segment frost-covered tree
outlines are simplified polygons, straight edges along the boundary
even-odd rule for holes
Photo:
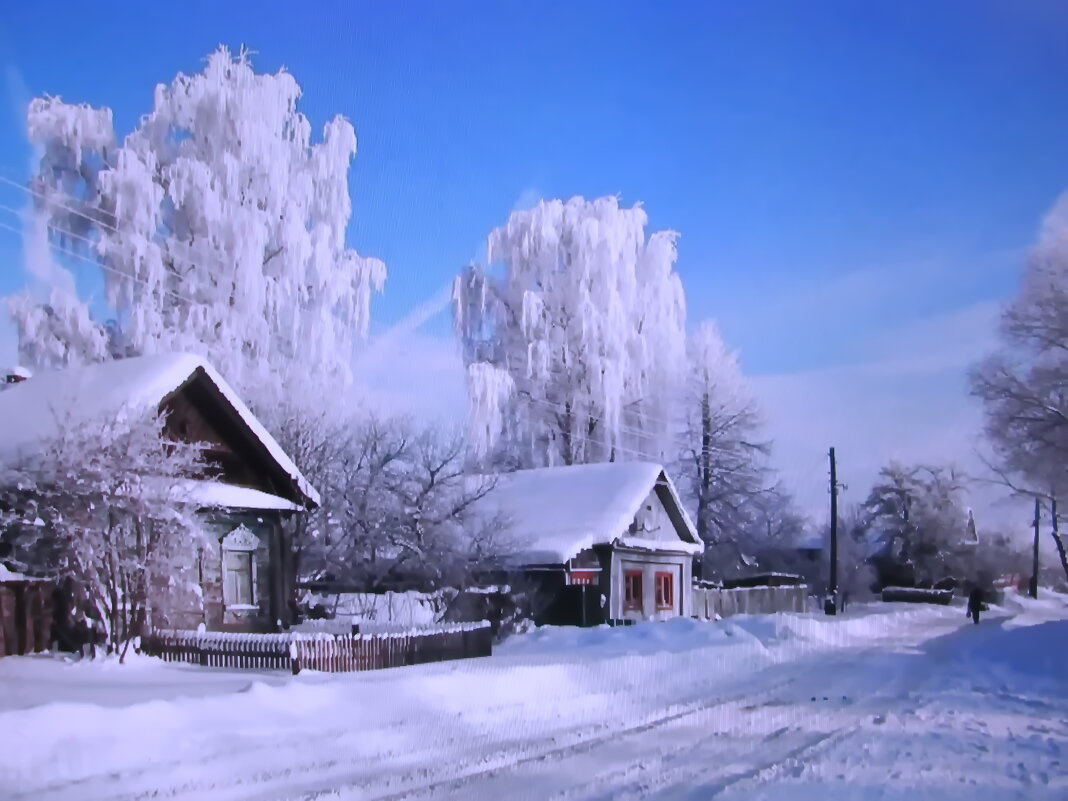
[[[42,96],[28,106],[28,138],[44,154],[29,186],[49,240],[100,264],[111,325],[90,315],[88,302],[62,293],[45,307],[23,298],[10,304],[20,335],[20,356],[32,366],[55,366],[125,354],[178,350],[204,354],[258,408],[269,407],[287,383],[321,387],[347,381],[354,340],[366,332],[372,295],[384,284],[385,268],[381,261],[361,256],[345,244],[352,209],[348,188],[348,169],[357,146],[353,125],[339,115],[325,125],[321,141],[313,142],[310,121],[296,109],[302,90],[290,73],[256,74],[245,51],[236,56],[221,47],[208,58],[204,72],[156,86],[153,107],[120,142],[113,127],[112,111]]]
[[[907,466],[892,462],[882,469],[864,504],[872,536],[883,546],[879,560],[884,578],[889,577],[898,581],[932,584],[948,577],[960,578],[972,569],[967,507],[964,502],[966,479],[955,468],[942,466]]]
[[[1003,313],[1001,321],[1002,344],[999,350],[972,371],[972,393],[983,401],[985,415],[985,433],[995,455],[993,466],[1004,483],[1018,495],[1042,498],[1048,507],[1052,498],[1063,502],[1068,493],[1068,194],[1063,195],[1047,215],[1037,245],[1031,252],[1020,291]],[[1058,532],[1052,532],[1064,575],[1068,578],[1068,549]]]
[[[646,236],[647,215],[640,205],[621,209],[617,198],[606,197],[590,201],[577,197],[567,201],[543,201],[532,209],[514,212],[506,223],[488,236],[488,267],[470,266],[454,284],[454,319],[468,371],[473,443],[480,459],[499,458],[518,466],[584,463],[646,455],[656,458],[667,446],[671,433],[667,424],[685,348],[685,303],[681,282],[674,270],[676,234],[665,230]]]
[[[143,414],[130,412],[117,419],[103,422],[80,415],[75,397],[55,406],[56,430],[34,453],[9,454],[0,473],[0,534],[15,565],[36,574],[54,578],[75,591],[75,616],[90,622],[104,637],[110,651],[125,655],[130,639],[140,633],[151,615],[187,610],[200,599],[196,570],[196,549],[206,541],[193,504],[187,503],[179,490],[184,480],[198,476],[205,466],[197,445],[163,441],[164,420],[154,412]]]
[[[676,481],[692,503],[697,531],[708,548],[732,544],[748,550],[759,544],[764,523],[771,525],[774,514],[760,515],[760,496],[770,491],[767,461],[770,445],[760,437],[761,421],[755,399],[742,373],[738,354],[727,346],[715,322],[703,322],[690,336],[687,345],[687,367],[679,404],[682,420],[678,442],[678,459],[675,469]]]
[[[329,457],[315,462],[323,467],[316,474],[322,503],[320,509],[305,516],[301,569],[305,579],[331,579],[369,591],[415,587],[425,589],[462,585],[471,572],[503,555],[509,546],[507,527],[499,520],[487,519],[477,511],[477,502],[493,488],[493,479],[470,476],[466,469],[464,439],[460,435],[435,428],[422,428],[410,419],[365,415],[335,429]]]

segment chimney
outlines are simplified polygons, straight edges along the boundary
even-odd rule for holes
[[[6,389],[12,386],[27,380],[32,376],[31,372],[25,368],[20,366],[15,366],[10,368],[3,368],[0,372],[0,390]]]

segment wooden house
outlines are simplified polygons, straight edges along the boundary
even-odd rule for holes
[[[657,620],[690,615],[693,557],[702,551],[701,541],[671,479],[661,465],[647,462],[616,462],[524,470],[499,476],[495,487],[484,498],[485,509],[499,518],[507,533],[509,569],[535,581],[542,592],[551,594],[573,585],[593,586],[600,596],[601,618],[611,621]]]
[[[209,630],[270,631],[290,625],[294,617],[295,580],[291,546],[281,522],[285,517],[318,506],[318,494],[287,455],[226,382],[205,360],[189,354],[160,354],[37,373],[0,391],[0,462],[38,449],[56,433],[59,422],[54,409],[76,402],[78,414],[111,421],[126,410],[155,409],[166,414],[165,438],[206,445],[207,475],[173,488],[176,501],[194,506],[203,525],[212,533],[209,547],[199,551],[197,568],[203,600],[165,616],[155,613],[152,625],[176,628],[195,628],[202,624]]]

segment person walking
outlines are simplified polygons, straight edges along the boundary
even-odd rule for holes
[[[983,592],[979,586],[975,586],[970,592],[968,598],[967,613],[973,620],[975,624],[979,624],[979,617],[983,601]]]

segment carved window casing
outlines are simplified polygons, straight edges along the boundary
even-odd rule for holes
[[[227,609],[257,609],[256,591],[257,577],[257,567],[256,552],[260,543],[258,537],[245,526],[241,525],[229,533],[221,542],[222,554],[223,602]]]

